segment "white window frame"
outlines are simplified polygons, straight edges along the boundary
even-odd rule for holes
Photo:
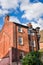
[[[36,35],[34,34],[36,33],[31,33],[32,36]]]
[[[18,32],[22,32],[22,27],[20,26],[18,26]]]
[[[23,45],[23,38],[21,37],[19,37],[19,41],[18,39],[20,45]]]
[[[22,54],[23,59],[25,57],[24,52],[20,52],[20,54]]]

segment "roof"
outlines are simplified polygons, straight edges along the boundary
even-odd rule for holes
[[[25,27],[29,28],[28,25],[20,23],[13,22],[14,24]]]

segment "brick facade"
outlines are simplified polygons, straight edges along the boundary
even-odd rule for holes
[[[9,54],[9,49],[12,48],[12,56],[13,60],[19,60],[20,58],[20,56],[21,52],[24,56],[25,55],[29,52],[35,50],[33,51],[37,51],[39,48],[38,49],[39,45],[37,38],[38,40],[38,38],[36,29],[33,29],[31,23],[30,22],[27,26],[20,24],[12,22],[9,21],[9,16],[6,16],[5,18],[5,22],[3,27],[0,33],[0,59],[8,55],[6,54]],[[19,44],[18,39],[20,37],[24,38],[23,39],[23,45],[21,45]],[[35,33],[30,35],[28,31],[29,29],[32,29],[32,31]],[[20,32],[18,31],[18,27],[21,27],[22,28],[22,32]],[[33,43],[31,46],[32,41]]]

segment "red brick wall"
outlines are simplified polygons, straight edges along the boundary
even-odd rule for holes
[[[6,22],[3,27],[0,33],[0,58],[4,57],[5,56],[6,56],[7,52],[8,54],[9,48],[13,46],[13,23],[12,23],[7,20],[6,21]],[[7,21],[8,21],[8,22],[7,23]]]
[[[23,32],[18,32],[18,24],[17,27],[15,23],[14,26],[14,35],[13,33],[14,37],[14,47],[16,47],[15,43],[16,45],[16,39],[15,38],[17,34],[17,46],[18,50],[21,50],[25,52],[29,52],[29,46],[28,33],[27,28],[26,28],[22,26],[21,25],[22,31]],[[18,41],[19,36],[21,36],[23,39],[23,45],[20,45]],[[15,30],[15,25],[16,27],[16,33]]]
[[[9,22],[9,19],[5,19],[5,23],[3,27],[1,32],[0,33],[0,58],[4,57],[8,52],[10,47],[12,47],[16,48],[16,42],[17,44],[17,49],[22,51],[26,52],[26,53],[30,51],[29,42],[30,40],[28,38],[28,32],[26,27],[22,26],[22,32],[18,32],[18,26],[20,26],[11,22]],[[22,36],[23,40],[23,45],[21,46],[18,41],[18,37],[21,36]],[[35,50],[37,50],[37,39],[36,34],[34,37],[30,37],[36,40],[36,46]],[[32,27],[32,26],[31,25],[31,27]]]

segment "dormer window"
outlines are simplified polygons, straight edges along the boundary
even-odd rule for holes
[[[22,27],[20,25],[18,28],[18,32],[22,32]]]

